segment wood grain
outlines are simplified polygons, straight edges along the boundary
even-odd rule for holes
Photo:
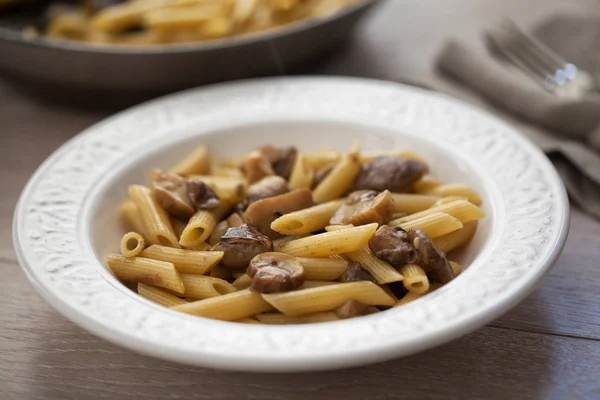
[[[10,315],[0,314],[0,391],[2,399],[109,399],[130,397],[150,400],[172,398],[198,399],[215,398],[303,399],[307,398],[332,399],[396,398],[404,393],[412,399],[486,398],[504,398],[508,388],[520,398],[545,399],[596,398],[600,393],[596,359],[600,358],[600,341],[564,337],[489,327],[438,348],[413,356],[381,364],[341,371],[278,375],[222,372],[183,366],[132,353],[93,336],[59,316],[35,294],[19,270],[5,264],[0,267],[7,275]]]
[[[280,375],[232,373],[187,367],[132,353],[92,336],[54,312],[35,292],[16,263],[11,240],[12,214],[20,192],[26,181],[42,161],[64,142],[86,127],[110,114],[106,111],[75,110],[38,102],[0,82],[0,181],[3,185],[0,200],[0,271],[3,283],[0,299],[0,399],[200,399],[217,398],[300,399],[313,398],[336,399],[389,399],[403,397],[414,399],[484,398],[489,399],[600,399],[600,298],[600,224],[573,207],[570,235],[565,249],[556,266],[527,300],[489,326],[452,343],[410,357],[381,364],[341,371]],[[361,27],[350,45],[315,72],[362,76],[403,81],[433,77],[432,61],[437,51],[448,35],[474,41],[484,27],[507,14],[526,26],[555,10],[600,14],[600,0],[452,1],[391,0],[375,11]]]

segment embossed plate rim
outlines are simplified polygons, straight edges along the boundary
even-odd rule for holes
[[[42,164],[27,184],[16,207],[13,225],[13,238],[18,259],[26,274],[40,294],[57,310],[79,325],[112,342],[146,354],[195,365],[228,369],[278,372],[325,369],[358,365],[410,354],[448,341],[482,326],[509,309],[525,297],[556,260],[566,240],[569,216],[568,201],[564,187],[548,159],[534,145],[496,117],[444,95],[389,82],[351,78],[296,77],[263,79],[230,83],[189,90],[146,103],[118,114],[91,127],[66,143]],[[256,113],[255,107],[280,115],[296,107],[302,109],[301,117],[332,117],[382,125],[388,123],[406,134],[416,136],[414,132],[405,131],[409,127],[455,147],[443,133],[461,139],[462,132],[434,132],[435,123],[430,121],[430,132],[422,113],[451,112],[460,123],[475,123],[475,130],[469,133],[473,143],[489,137],[495,139],[488,145],[502,157],[502,152],[521,153],[535,168],[535,182],[528,169],[516,172],[517,189],[525,190],[524,184],[547,186],[549,198],[543,205],[550,207],[541,211],[554,231],[547,230],[547,236],[533,235],[540,243],[531,242],[531,248],[510,247],[500,248],[500,238],[504,244],[521,244],[521,239],[504,235],[506,228],[523,227],[535,222],[524,209],[525,215],[507,213],[507,221],[502,231],[494,232],[494,247],[483,257],[478,257],[464,276],[427,297],[401,308],[357,319],[321,324],[282,327],[235,324],[193,317],[158,308],[144,299],[116,288],[115,282],[98,273],[98,261],[85,249],[88,238],[74,242],[75,250],[67,253],[61,265],[66,272],[74,264],[81,263],[76,275],[81,284],[43,274],[52,264],[34,257],[35,239],[30,228],[29,236],[22,225],[39,214],[27,212],[40,183],[58,165],[96,139],[101,143],[103,135],[121,124],[139,123],[134,118],[154,113],[168,121],[181,106],[192,112],[203,101],[220,102],[233,92],[238,96],[247,96],[258,101],[253,105],[246,105],[238,99],[222,106],[223,111],[244,110],[249,114]],[[500,281],[501,264],[489,258],[495,250],[514,263],[523,250],[527,261],[527,272],[514,279],[502,278],[511,284],[498,293],[487,293],[483,278]],[[72,206],[75,216],[70,217],[68,207],[64,219],[75,218],[71,234],[76,235],[83,228],[78,220],[88,190],[83,196],[80,204]],[[90,175],[97,180],[112,165],[108,162]],[[396,102],[408,108],[407,115],[396,116]],[[460,153],[474,164],[483,154]],[[210,343],[194,336],[207,331]],[[46,251],[46,257],[58,257],[60,250]],[[468,284],[477,284],[465,295],[461,290]],[[207,112],[207,121],[223,114]],[[123,318],[123,313],[132,315],[140,314],[139,318]],[[75,292],[87,294],[86,300],[79,299]],[[52,244],[69,248],[69,242]],[[184,113],[178,116],[184,120],[192,118]],[[501,206],[510,196],[502,194]],[[156,132],[165,140],[167,132]],[[121,151],[120,158],[127,156],[127,151]],[[492,169],[479,162],[483,170]],[[470,309],[459,311],[466,303]],[[369,99],[363,105],[357,99]],[[465,302],[481,301],[481,305]]]

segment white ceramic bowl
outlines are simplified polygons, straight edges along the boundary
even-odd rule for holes
[[[469,106],[439,94],[386,82],[345,78],[291,78],[239,82],[186,91],[132,108],[92,127],[64,145],[43,164],[28,183],[17,206],[14,223],[14,242],[20,263],[37,290],[56,309],[76,323],[107,340],[139,352],[194,365],[237,370],[286,371],[326,369],[357,365],[403,356],[446,342],[483,326],[522,300],[556,260],[566,240],[569,216],[567,196],[558,175],[542,153],[505,123]],[[157,306],[126,289],[105,268],[103,258],[110,251],[116,251],[122,232],[116,208],[126,196],[127,184],[146,181],[149,168],[170,166],[198,142],[207,143],[214,153],[224,157],[240,155],[263,143],[294,144],[305,150],[316,150],[325,147],[348,149],[356,138],[364,150],[395,149],[415,150],[429,161],[434,174],[445,181],[470,183],[482,196],[486,218],[481,222],[473,242],[457,257],[469,267],[460,277],[430,295],[399,308],[356,319],[309,325],[281,326],[250,325],[216,321],[182,314]]]

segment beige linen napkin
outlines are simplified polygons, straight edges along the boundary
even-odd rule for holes
[[[499,108],[525,122],[523,132],[546,152],[559,172],[572,199],[592,215],[600,218],[600,95],[594,93],[577,100],[561,98],[547,92],[521,73],[509,67],[482,50],[451,40],[442,50],[438,59],[438,67],[442,72],[467,86]],[[596,56],[594,44],[600,40],[600,20],[586,20],[587,29],[583,28],[581,18],[567,17],[557,17],[541,25],[536,32],[541,40],[595,77],[600,77],[600,52]],[[580,52],[573,52],[570,46],[574,42],[579,43]],[[587,43],[590,47],[581,47],[581,43]],[[567,46],[570,52],[563,50]]]

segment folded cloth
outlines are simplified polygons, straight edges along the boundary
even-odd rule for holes
[[[437,65],[441,71],[469,87],[501,109],[522,120],[516,124],[526,128],[521,130],[545,151],[559,172],[572,199],[588,212],[600,219],[600,95],[591,94],[579,99],[564,98],[549,93],[518,71],[501,63],[482,51],[454,40],[447,43],[439,55]],[[600,20],[591,25],[599,29],[587,32],[600,33]],[[554,18],[551,22],[556,25],[559,20],[564,26],[564,20]],[[600,71],[588,71],[594,76],[600,75]],[[576,64],[579,60],[568,58]],[[546,29],[546,32],[554,32],[554,29]],[[591,47],[587,52],[592,54]],[[581,35],[581,29],[577,32]]]

